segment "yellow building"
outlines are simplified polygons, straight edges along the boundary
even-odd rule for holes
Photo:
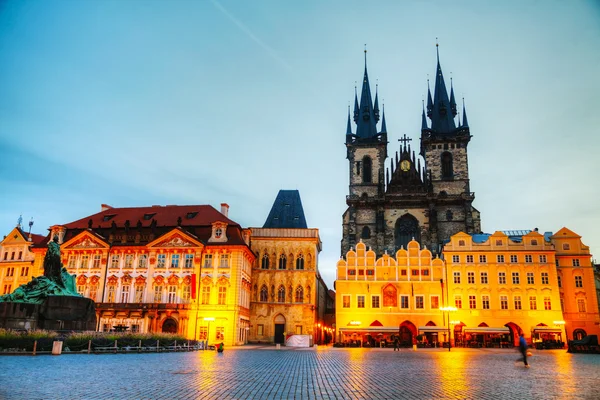
[[[30,281],[33,276],[43,275],[43,273],[34,263],[35,256],[31,249],[32,246],[43,241],[45,236],[28,233],[23,231],[19,223],[0,243],[0,295],[9,294],[19,286]]]
[[[318,256],[322,246],[319,235],[318,229],[308,229],[298,190],[280,190],[268,217],[262,228],[252,228],[251,247],[257,257],[252,272],[253,291],[250,309],[251,327],[248,341],[258,343],[285,343],[286,339],[294,335],[307,335],[315,343],[324,343],[330,335],[331,326],[326,326],[323,316],[326,308],[327,289],[319,273],[318,266]]]
[[[428,343],[436,343],[445,340],[443,336],[447,330],[441,309],[444,305],[442,293],[443,289],[444,263],[440,258],[433,258],[429,249],[421,249],[417,241],[409,241],[407,248],[398,250],[394,256],[385,254],[380,258],[361,241],[357,245],[355,250],[348,251],[345,258],[338,261],[335,285],[336,291],[336,309],[337,341],[348,345],[379,346],[391,343],[397,335],[402,346],[411,346],[420,333]]]
[[[594,269],[591,258],[589,247],[582,243],[580,236],[566,228],[562,228],[551,237],[556,251],[556,268],[558,272],[558,283],[560,294],[560,298],[568,339],[580,339],[590,334],[600,335],[600,317]]]
[[[449,302],[458,310],[450,315],[454,323],[453,335],[457,345],[477,347],[484,346],[512,346],[518,344],[519,333],[523,333],[528,341],[554,341],[559,344],[565,340],[563,320],[560,304],[558,277],[555,266],[555,247],[536,231],[510,232],[510,236],[500,231],[491,235],[481,234],[472,236],[461,232],[452,236],[449,243],[444,246],[443,252],[448,274],[448,289]]]

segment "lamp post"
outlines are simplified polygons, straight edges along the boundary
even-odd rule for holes
[[[458,310],[456,309],[458,308],[449,306],[447,307],[441,307],[440,310],[444,311],[442,312],[447,312],[448,330],[448,348],[450,352],[451,350],[451,331],[450,324],[451,326],[450,316],[450,312],[454,312]],[[456,321],[451,321],[454,322]]]
[[[207,328],[207,332],[205,348],[206,349],[208,348],[208,344],[210,333],[210,322],[215,320],[215,318],[213,317],[206,317],[205,316],[204,321],[207,321],[208,325]]]

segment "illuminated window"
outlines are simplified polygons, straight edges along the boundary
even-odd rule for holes
[[[357,308],[365,308],[365,296],[363,295],[358,295],[357,298]]]
[[[179,268],[180,255],[178,254],[172,254],[171,257],[171,263],[170,267],[173,268]]]
[[[578,288],[582,288],[583,286],[582,276],[578,275],[576,276],[575,277],[575,287]]]
[[[572,265],[575,267],[579,267],[580,265],[580,260],[578,259],[573,259],[572,261]]]
[[[405,295],[401,295],[400,298],[400,308],[405,309],[409,309],[409,296]]]
[[[187,304],[190,300],[191,298],[191,285],[183,285],[182,290],[182,298]]]
[[[138,258],[138,268],[146,268],[147,266],[147,258],[148,258],[147,254],[140,254]]]
[[[89,255],[82,255],[80,260],[80,264],[79,267],[82,268],[87,269],[89,265]]]
[[[125,268],[133,268],[133,264],[134,256],[133,254],[128,254],[126,255],[125,256]]]
[[[265,270],[269,269],[269,258],[267,254],[264,254],[261,261],[261,268]]]
[[[95,301],[96,301],[97,297],[98,285],[93,285],[89,287],[91,288],[90,289],[89,298]]]
[[[522,308],[521,300],[521,296],[514,296],[514,306],[515,310],[521,310]]]
[[[202,287],[201,304],[206,305],[210,304],[210,294],[211,290],[210,286],[204,286]],[[261,292],[261,301],[263,301],[262,299],[262,289]],[[265,289],[266,291],[266,287],[262,287]],[[266,297],[265,295],[265,299],[264,301],[266,301]]]
[[[285,302],[285,298],[286,292],[284,286],[280,286],[278,290],[278,301],[279,303],[283,303]]]
[[[154,295],[153,302],[156,303],[160,303],[162,302],[162,298],[163,286],[161,285],[156,285],[154,288]]]
[[[487,261],[487,256],[485,255],[479,255],[479,262],[482,263],[486,263]]]
[[[539,258],[539,262],[542,263],[546,263],[547,261],[547,256],[545,255],[540,255]]]
[[[415,296],[415,308],[418,309],[423,309],[424,307],[424,297],[420,295],[416,295],[418,296]]]
[[[119,268],[119,263],[120,259],[119,255],[115,255],[117,254],[113,255],[112,254],[111,261],[111,268]]]
[[[431,309],[439,309],[439,297],[436,295],[432,295],[434,296],[430,296]]]
[[[144,290],[144,286],[142,285],[136,285],[135,288],[135,302],[137,303],[141,303],[143,302]]]
[[[544,297],[544,309],[547,310],[551,310],[551,298],[549,297]]]
[[[203,327],[198,327],[199,333],[198,331],[198,336],[199,340],[206,340],[208,337],[208,327],[206,326],[201,326]],[[260,326],[262,326],[261,324]]]
[[[220,257],[220,268],[228,268],[229,266],[229,255],[227,254],[221,254]]]
[[[534,273],[532,272],[527,272],[527,284],[531,285],[535,284]]]
[[[298,303],[303,303],[304,301],[304,289],[300,286],[298,287],[297,287],[295,295],[295,302]],[[362,296],[363,298],[363,308],[364,306],[364,296]]]
[[[503,263],[505,262],[504,255],[497,255],[497,262],[499,263]]]
[[[92,267],[93,268],[100,268],[101,256],[100,254],[95,254],[93,258]]]
[[[69,256],[68,259],[68,266],[67,264],[68,269],[72,269],[76,267],[76,256]],[[14,256],[14,253],[13,254]]]
[[[350,308],[350,295],[342,295],[343,303],[342,307],[345,308]]]
[[[380,308],[380,296],[378,295],[372,295],[371,298],[371,307],[374,308]]]
[[[530,296],[529,298],[529,302],[530,310],[537,310],[537,300],[536,296]]]
[[[168,299],[167,303],[178,303],[176,294],[177,288],[177,286],[173,285],[169,285],[168,288]]]
[[[487,295],[483,295],[482,298],[482,308],[485,309],[489,309],[490,307],[489,296]]]
[[[461,282],[460,272],[456,271],[453,274],[453,280],[455,284],[460,284]]]
[[[481,284],[488,284],[488,273],[484,271],[483,271],[481,272],[480,273],[480,280]]]
[[[549,283],[549,276],[547,272],[542,272],[541,275],[541,283],[544,285],[548,285]]]
[[[516,263],[518,262],[518,258],[517,255],[510,255],[510,262],[512,263]]]
[[[468,283],[470,284],[474,284],[475,282],[475,273],[473,272],[469,272],[467,273],[468,275]]]
[[[301,253],[296,260],[296,270],[304,270],[304,257]]]
[[[582,298],[578,299],[577,300],[578,312],[584,313],[586,312],[586,308],[585,299],[580,299]]]
[[[471,309],[475,309],[477,308],[476,303],[476,296],[474,295],[469,295],[469,308]]]
[[[224,327],[216,327],[216,334],[215,336],[216,340],[224,340]]]
[[[281,270],[285,270],[287,265],[287,259],[285,255],[283,254],[282,253],[279,259],[279,269]]]
[[[127,303],[129,302],[130,286],[124,286],[122,287],[121,296],[121,303]]]
[[[107,302],[109,303],[113,303],[115,302],[116,294],[116,286],[112,285],[109,285],[108,287],[108,291]]]
[[[519,272],[512,272],[512,283],[515,284],[520,284],[520,279]]]
[[[503,295],[504,296],[500,296],[500,301],[501,309],[503,310],[507,310],[508,308],[508,297]]]
[[[185,255],[185,260],[184,267],[187,268],[192,268],[193,266],[194,254],[191,254],[189,253]]]
[[[453,255],[452,258],[452,262],[454,263],[458,263],[460,262],[460,258],[459,255]]]
[[[532,263],[532,255],[528,254],[529,255],[525,255],[525,262],[528,263]]]
[[[463,308],[462,307],[462,297],[459,295],[455,295],[455,307],[459,309]]]
[[[499,272],[498,275],[498,283],[501,284],[506,284],[506,273],[504,272]]]
[[[166,254],[158,254],[157,259],[157,268],[165,268],[166,266]]]
[[[227,287],[223,286],[221,286],[219,287],[218,296],[218,304],[220,305],[224,305],[226,304],[227,294]]]
[[[204,268],[212,268],[212,254],[206,254],[204,257]]]
[[[472,263],[474,262],[474,258],[473,255],[467,255],[466,258],[466,262],[468,263]]]

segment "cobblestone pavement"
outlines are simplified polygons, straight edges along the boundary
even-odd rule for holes
[[[537,351],[530,359],[531,369],[515,363],[517,351],[493,349],[452,349],[451,353],[444,349],[406,350],[395,352],[391,349],[340,349],[336,348],[296,349],[250,346],[243,348],[228,348],[222,355],[212,351],[183,353],[95,355],[82,354],[55,356],[0,356],[0,398],[13,399],[293,399],[429,399],[436,398],[503,399],[550,399],[555,398],[600,399],[600,355],[569,354],[564,351]]]

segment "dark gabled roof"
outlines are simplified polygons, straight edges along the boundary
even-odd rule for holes
[[[301,228],[306,229],[307,225],[300,197],[298,190],[280,190],[274,202],[263,228]]]

